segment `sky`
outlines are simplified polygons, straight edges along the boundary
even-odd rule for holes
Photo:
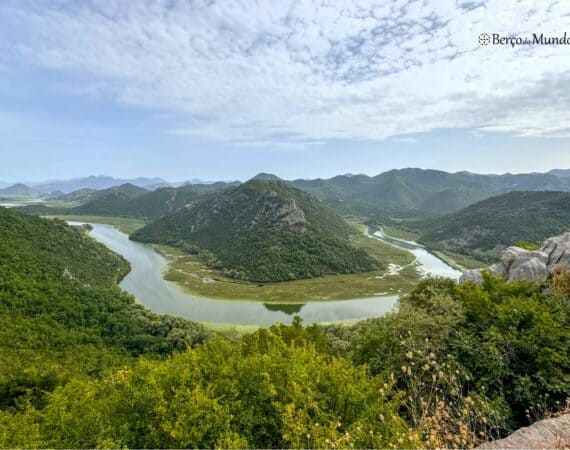
[[[314,178],[346,173],[374,174],[394,168],[417,167],[486,173],[528,172],[570,167],[570,3],[566,0],[458,0],[332,1],[140,0],[1,0],[0,5],[0,181],[40,180],[102,174],[121,177],[158,176],[171,180],[200,179],[244,179],[264,171],[286,178]],[[557,37],[568,32],[569,45],[480,45],[480,33],[524,38],[536,33]]]

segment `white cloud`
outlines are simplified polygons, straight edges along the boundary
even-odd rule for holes
[[[68,88],[78,95],[105,95],[123,103],[167,112],[175,117],[171,131],[211,139],[244,143],[289,142],[293,145],[317,143],[330,139],[378,139],[442,128],[475,128],[506,131],[518,135],[567,135],[570,122],[570,95],[567,88],[570,78],[570,46],[548,47],[478,47],[477,37],[481,32],[528,35],[534,32],[563,33],[568,27],[569,2],[521,1],[394,1],[375,6],[367,2],[343,1],[254,2],[245,0],[127,2],[106,0],[88,2],[7,0],[0,5],[0,67],[20,66],[53,69],[77,76],[78,81]]]

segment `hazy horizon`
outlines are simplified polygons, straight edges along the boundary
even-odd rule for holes
[[[325,179],[337,176],[358,176],[363,175],[372,177],[391,170],[398,170],[413,169],[442,171],[452,173],[467,172],[480,175],[503,175],[510,174],[514,175],[521,174],[547,173],[553,170],[570,170],[570,168],[564,167],[556,167],[543,171],[517,172],[503,172],[499,173],[487,172],[476,172],[468,170],[448,171],[426,167],[409,167],[394,168],[375,173],[352,173],[348,172],[342,173],[337,173],[328,177],[285,177],[275,172],[259,171],[245,178],[222,178],[210,179],[197,177],[190,177],[183,179],[173,179],[165,176],[157,175],[148,175],[126,176],[107,174],[88,174],[66,178],[62,178],[58,177],[41,179],[20,179],[16,180],[4,179],[0,179],[0,183],[4,185],[21,183],[26,184],[32,184],[36,185],[51,182],[77,180],[93,177],[107,177],[122,180],[134,180],[138,178],[152,179],[155,178],[163,180],[170,183],[197,182],[227,182],[238,181],[243,182],[261,173],[271,174],[286,180],[309,179]]]
[[[140,2],[135,5],[117,1],[40,2],[31,0],[7,0],[0,3],[0,170],[0,180],[69,179],[96,172],[127,178],[158,175],[170,179],[246,179],[263,170],[287,178],[327,178],[343,172],[375,174],[394,168],[423,167],[454,172],[467,170],[478,173],[543,172],[555,167],[570,167],[569,45],[481,45],[478,38],[483,33],[500,33],[526,37],[538,32],[552,37],[566,31],[570,6],[559,1],[552,4],[479,1],[385,2],[382,7],[364,2],[347,2],[328,5],[317,2],[273,2],[262,5],[251,2]]]

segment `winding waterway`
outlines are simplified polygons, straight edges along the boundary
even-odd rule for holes
[[[201,322],[206,322],[266,326],[277,322],[290,323],[294,314],[301,316],[305,323],[330,322],[361,319],[380,316],[391,310],[398,296],[367,297],[358,299],[312,302],[304,304],[266,304],[256,301],[210,299],[189,294],[179,289],[174,283],[164,280],[163,275],[167,267],[167,260],[150,246],[129,240],[127,235],[110,225],[100,224],[93,224],[92,236],[114,251],[124,256],[131,264],[131,271],[122,281],[119,286],[131,293],[143,304],[157,313],[180,316]],[[73,225],[78,225],[77,221],[69,223]]]
[[[93,224],[92,236],[112,250],[120,254],[130,262],[132,271],[120,282],[120,287],[134,295],[141,303],[157,313],[184,317],[200,322],[246,325],[268,326],[276,322],[290,323],[294,315],[300,315],[306,323],[316,323],[358,320],[381,316],[392,309],[398,296],[380,296],[342,300],[319,301],[302,304],[287,304],[263,303],[258,301],[213,299],[196,296],[184,292],[173,283],[165,280],[163,276],[167,268],[167,260],[150,246],[129,240],[127,235],[119,231],[113,225]],[[416,243],[392,238],[379,231],[370,236],[409,251],[415,255],[418,270],[425,275],[436,275],[457,278],[460,273]],[[79,225],[79,222],[68,222],[73,225]],[[11,203],[2,206],[17,206]]]
[[[428,251],[421,245],[415,242],[396,238],[387,235],[381,230],[370,233],[370,235],[387,243],[408,251],[412,253],[416,258],[416,261],[420,264],[416,267],[423,276],[439,276],[454,279],[458,279],[462,272],[454,268],[449,265],[441,259]]]
[[[120,284],[122,288],[131,293],[143,304],[157,313],[180,316],[201,322],[205,322],[267,326],[276,322],[289,323],[294,315],[300,315],[306,323],[316,323],[355,320],[381,316],[392,309],[398,296],[381,296],[342,300],[310,302],[303,304],[265,304],[258,301],[211,299],[188,294],[179,289],[174,283],[164,280],[163,275],[167,267],[167,261],[150,246],[129,240],[127,235],[110,225],[92,224],[93,228],[91,235],[116,252],[124,256],[131,264],[131,271]],[[456,271],[421,247],[407,249],[415,254],[422,270],[427,273],[456,277]],[[409,247],[413,247],[413,243],[406,243]],[[383,239],[382,235],[375,238]]]

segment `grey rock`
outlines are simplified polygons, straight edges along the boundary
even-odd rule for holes
[[[478,284],[482,283],[483,279],[483,269],[474,269],[472,270],[468,270],[462,273],[458,281],[461,285],[462,284],[466,282],[472,282],[476,284]]]
[[[510,282],[522,280],[536,281],[540,282],[544,281],[548,278],[555,267],[564,266],[570,269],[570,231],[561,235],[547,239],[539,251],[532,251],[513,246],[507,248],[502,251],[500,257],[500,262],[492,265],[487,269],[479,269],[466,271],[460,277],[459,282],[462,283],[469,281],[479,284],[484,280],[482,274],[486,270],[494,274],[505,278]]]
[[[508,273],[507,268],[503,263],[497,263],[490,266],[489,269],[491,272],[499,276],[505,277],[506,278],[508,277]]]
[[[510,271],[514,266],[522,264],[528,261],[533,259],[537,259],[545,264],[547,263],[548,259],[548,255],[541,251],[531,251],[520,248],[521,247],[511,246],[501,252],[500,259],[503,265],[506,267],[507,271]]]
[[[501,252],[501,263],[504,269],[503,274],[509,281],[529,280],[532,281],[543,281],[547,279],[549,274],[547,267],[548,256],[545,252],[539,251],[529,251],[515,246],[511,246]]]
[[[508,274],[508,282],[523,280],[536,281],[541,282],[546,280],[549,275],[549,271],[545,263],[538,258],[533,258],[528,260],[514,263],[511,267]]]
[[[544,241],[544,242],[540,250],[547,255],[547,264],[550,270],[557,265],[561,265],[570,268],[570,232],[567,232],[559,236],[552,237]]]
[[[484,449],[565,449],[570,447],[570,414],[565,414],[556,418],[547,419],[537,422],[530,426],[519,429],[506,438],[490,442],[482,445],[477,448]]]

